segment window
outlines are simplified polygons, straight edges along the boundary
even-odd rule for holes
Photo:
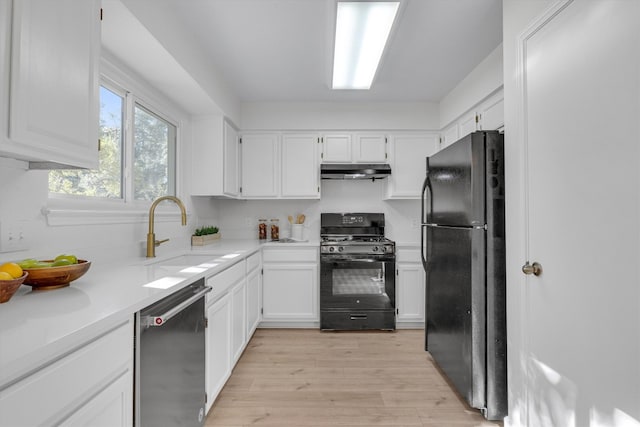
[[[147,200],[151,201],[160,196],[167,195],[175,195],[175,151],[176,127],[140,105],[136,104],[134,108],[133,175],[133,192],[135,200]]]
[[[53,170],[49,172],[49,192],[54,195],[95,200],[150,201],[165,195],[175,195],[176,183],[176,145],[177,127],[147,106],[143,106],[129,92],[104,84],[100,87],[99,166],[97,170]],[[132,129],[131,133],[125,130]]]

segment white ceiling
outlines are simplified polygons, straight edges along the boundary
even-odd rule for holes
[[[174,21],[165,23],[188,33],[202,55],[208,56],[225,82],[242,102],[263,101],[323,102],[344,101],[425,101],[438,102],[502,42],[502,0],[404,0],[371,91],[332,91],[330,86],[335,0],[155,0],[155,7],[170,8]]]

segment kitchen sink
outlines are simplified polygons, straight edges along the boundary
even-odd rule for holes
[[[158,266],[194,266],[205,263],[212,263],[221,256],[226,255],[226,253],[217,254],[213,254],[186,254],[163,260],[153,262],[149,265]]]

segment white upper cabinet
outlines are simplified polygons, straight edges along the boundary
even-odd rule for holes
[[[280,178],[278,157],[279,151],[279,134],[244,134],[241,139],[242,176],[241,189],[241,194],[242,198],[277,198],[279,194],[279,178]]]
[[[379,133],[346,133],[342,134],[326,134],[321,137],[322,147],[322,163],[387,163],[387,138],[385,134]]]
[[[320,199],[319,170],[319,139],[317,135],[312,133],[307,134],[269,133],[259,134],[250,133],[242,135],[241,147],[242,168],[241,197],[249,199]]]
[[[356,134],[353,146],[353,161],[359,163],[387,163],[387,137],[382,134]]]
[[[191,174],[192,172],[192,195],[229,197],[230,198],[238,198],[240,191],[240,177],[239,173],[240,165],[240,153],[238,133],[231,123],[222,116],[203,116],[194,118],[192,122],[193,134]]]
[[[440,141],[440,149],[444,148],[461,138],[473,132],[480,130],[500,130],[504,125],[504,92],[501,90],[485,99],[444,129],[441,134]]]
[[[480,130],[497,130],[504,127],[504,97],[502,91],[501,92],[489,98],[482,103],[478,109]]]
[[[282,183],[281,197],[286,198],[318,198],[320,193],[318,160],[319,154],[319,139],[317,135],[313,134],[285,134],[282,137],[281,147]]]
[[[438,147],[439,139],[437,134],[433,133],[408,133],[404,134],[390,134],[390,164],[392,173],[387,179],[387,186],[386,199],[419,199],[421,195],[422,184],[426,173],[426,158],[438,151]]]
[[[239,138],[237,130],[227,121],[225,121],[223,127],[223,137],[224,141],[223,152],[224,157],[223,174],[223,194],[232,197],[238,197],[240,193],[240,157]]]
[[[335,134],[333,135],[324,135],[322,138],[322,160],[324,163],[339,162],[351,162],[352,154],[351,155],[352,150],[351,143],[352,139],[350,134]]]
[[[0,150],[3,155],[36,162],[49,162],[76,167],[95,168],[98,164],[99,86],[100,30],[100,0],[68,0],[63,2],[44,0],[21,0],[13,2],[11,26],[6,25],[6,15],[1,18],[4,28],[11,28],[10,55],[6,48],[6,30],[0,39],[0,52],[4,61],[11,60],[3,66],[2,76],[10,68],[8,87],[9,96],[2,96],[2,103],[9,99],[8,140],[5,134],[0,142]],[[0,7],[3,16],[7,13],[9,2],[3,1]],[[3,81],[2,91],[7,92],[7,82]],[[3,104],[3,124],[7,112]]]

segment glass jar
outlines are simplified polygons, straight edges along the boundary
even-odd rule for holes
[[[278,241],[279,239],[280,230],[279,225],[279,219],[271,219],[270,226],[270,230],[271,240],[274,241]]]
[[[267,239],[267,220],[265,219],[259,219],[258,222],[258,239],[262,241]]]

